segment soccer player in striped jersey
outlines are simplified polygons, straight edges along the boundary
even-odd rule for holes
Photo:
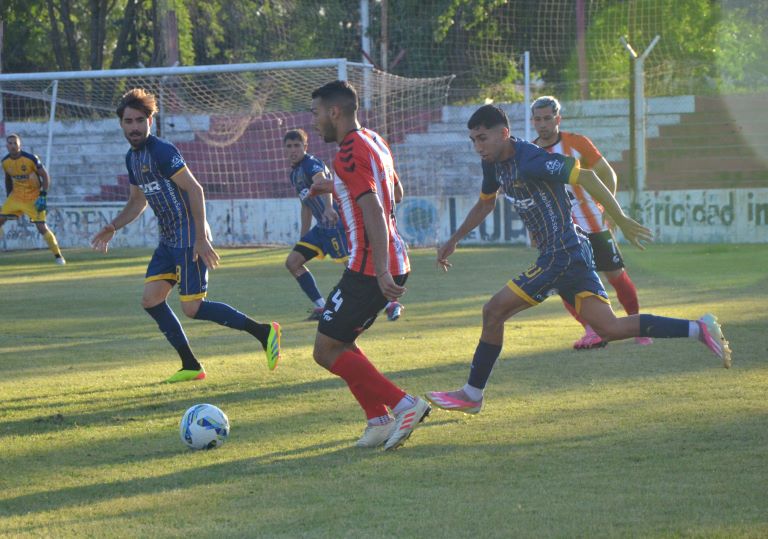
[[[283,137],[284,148],[291,167],[290,180],[301,202],[301,224],[300,239],[294,246],[285,263],[287,269],[296,279],[300,287],[314,304],[308,320],[319,320],[324,310],[325,301],[318,289],[314,277],[304,264],[315,257],[322,258],[329,254],[333,260],[346,263],[349,256],[345,229],[332,199],[331,192],[316,196],[308,196],[313,183],[330,180],[330,171],[320,159],[308,153],[308,136],[303,129],[291,129]],[[396,301],[392,301],[384,308],[389,320],[394,321],[400,317],[402,306]],[[396,191],[395,201],[399,202],[402,197],[401,183]],[[313,217],[317,223],[311,227]]]
[[[207,374],[190,348],[188,340],[178,319],[167,303],[167,299],[174,285],[178,284],[183,313],[188,317],[208,321],[249,333],[259,341],[266,353],[268,369],[274,369],[280,357],[281,328],[277,322],[258,323],[227,304],[207,300],[207,270],[217,268],[220,258],[211,244],[210,231],[206,218],[204,193],[178,149],[168,142],[149,133],[157,110],[155,96],[141,89],[133,89],[122,96],[116,111],[125,136],[131,146],[126,156],[130,187],[129,199],[121,212],[95,235],[92,241],[93,248],[105,253],[116,232],[138,218],[149,204],[157,218],[160,240],[147,268],[142,305],[177,352],[183,367],[164,382],[171,383],[204,379]]]
[[[334,175],[332,189],[347,232],[350,254],[347,268],[338,284],[328,296],[325,309],[318,325],[313,355],[317,363],[344,380],[366,414],[368,425],[357,443],[357,447],[377,447],[383,445],[385,450],[395,449],[404,443],[416,427],[430,412],[430,407],[424,400],[408,394],[380,373],[356,344],[358,336],[373,324],[379,311],[389,302],[401,296],[410,270],[410,265],[405,244],[398,232],[395,219],[395,191],[398,180],[389,146],[380,135],[360,125],[357,118],[358,100],[356,90],[348,82],[336,80],[317,89],[312,94],[312,112],[316,129],[326,142],[336,142],[340,148],[333,162]],[[310,191],[313,196],[329,191],[331,182],[317,182]]]
[[[551,153],[531,143],[511,137],[506,113],[499,106],[485,105],[477,110],[469,120],[468,127],[475,150],[482,158],[483,179],[480,198],[455,233],[438,249],[437,262],[446,272],[451,266],[447,259],[454,251],[458,242],[483,221],[494,209],[498,192],[512,201],[539,249],[539,258],[529,269],[510,281],[484,305],[482,333],[473,358],[467,383],[460,390],[429,392],[426,398],[441,409],[477,414],[482,409],[484,388],[502,348],[505,321],[523,310],[537,305],[553,294],[559,294],[606,342],[640,336],[663,338],[690,338],[700,341],[721,359],[727,369],[731,363],[730,350],[715,317],[709,314],[696,321],[668,318],[646,314],[616,318],[602,284],[595,270],[590,243],[574,225],[571,214],[571,201],[566,189],[567,184],[583,186],[604,208],[629,241],[642,250],[644,242],[651,240],[651,232],[624,214],[613,195],[591,169],[581,169],[575,158]]]
[[[0,211],[0,229],[9,218],[24,215],[34,224],[53,254],[56,263],[62,266],[66,263],[54,234],[48,227],[46,223],[47,199],[47,192],[50,186],[50,177],[38,156],[22,150],[21,137],[15,133],[7,136],[6,141],[8,154],[2,158],[2,166],[5,176],[5,183],[7,198]]]
[[[604,209],[581,185],[569,185],[565,186],[571,196],[573,222],[586,233],[592,247],[596,268],[615,290],[619,301],[628,315],[639,314],[639,303],[636,288],[625,269],[625,265],[617,243],[610,228],[606,225],[603,214]],[[560,113],[561,107],[559,101],[551,96],[542,96],[533,102],[531,108],[533,126],[539,136],[532,142],[551,153],[556,153],[577,158],[581,168],[592,169],[605,186],[615,195],[617,182],[616,173],[589,138],[582,135],[560,130],[561,117]],[[603,347],[607,344],[573,309],[565,300],[563,303],[575,319],[581,323],[586,333],[573,345],[577,349],[587,349]],[[653,343],[651,337],[635,337],[637,344],[646,345]]]

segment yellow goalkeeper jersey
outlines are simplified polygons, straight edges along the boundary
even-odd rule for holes
[[[41,188],[41,180],[37,170],[43,169],[40,159],[35,155],[21,150],[21,155],[16,158],[12,158],[9,154],[2,158],[2,166],[5,173],[13,182],[12,189],[10,196],[17,200],[26,202],[35,201],[39,196]]]

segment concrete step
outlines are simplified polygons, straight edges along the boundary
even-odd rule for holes
[[[563,118],[620,116],[627,117],[629,113],[629,99],[610,99],[608,100],[571,101],[561,101]],[[656,97],[646,99],[647,114],[672,114],[691,113],[696,110],[696,102],[694,96],[676,96],[672,97]],[[477,105],[456,107],[443,107],[442,121],[466,121],[478,107]],[[511,118],[521,119],[525,117],[525,105],[521,103],[498,103]]]

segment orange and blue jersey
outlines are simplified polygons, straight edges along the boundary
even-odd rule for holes
[[[603,215],[604,209],[581,185],[568,185],[568,189],[572,195],[573,203],[572,217],[576,225],[589,234],[608,230],[604,223]],[[578,159],[581,167],[587,169],[592,169],[600,160],[603,156],[588,137],[573,133],[560,131],[556,142],[549,146],[542,146],[545,150],[551,153],[557,153]],[[538,143],[538,138],[534,143]]]
[[[180,188],[171,178],[187,167],[179,150],[171,143],[150,134],[142,148],[129,150],[126,156],[126,163],[130,183],[138,187],[142,190],[157,218],[161,244],[176,248],[184,248],[193,246],[195,241],[195,229],[187,193]]]
[[[481,197],[485,199],[495,197],[500,189],[516,209],[525,225],[532,235],[541,254],[570,249],[580,245],[582,238],[577,232],[571,216],[571,201],[566,188],[567,184],[576,182],[579,171],[579,165],[576,159],[558,154],[551,154],[529,142],[511,137],[510,142],[513,147],[513,155],[507,160],[494,163],[482,162],[483,178]]]
[[[2,158],[2,167],[7,178],[10,178],[12,185],[10,196],[19,201],[26,202],[33,202],[40,196],[41,184],[41,179],[38,171],[44,168],[38,156],[21,150],[19,157],[14,158],[9,154]]]

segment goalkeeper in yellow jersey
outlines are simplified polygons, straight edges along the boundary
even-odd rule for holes
[[[50,178],[46,170],[37,156],[21,150],[21,137],[17,134],[11,134],[6,139],[8,154],[2,158],[2,165],[5,176],[7,198],[0,211],[0,228],[11,217],[19,217],[24,214],[33,222],[55,256],[55,262],[63,266],[66,262],[62,255],[55,236],[46,224],[47,192],[50,185]]]

